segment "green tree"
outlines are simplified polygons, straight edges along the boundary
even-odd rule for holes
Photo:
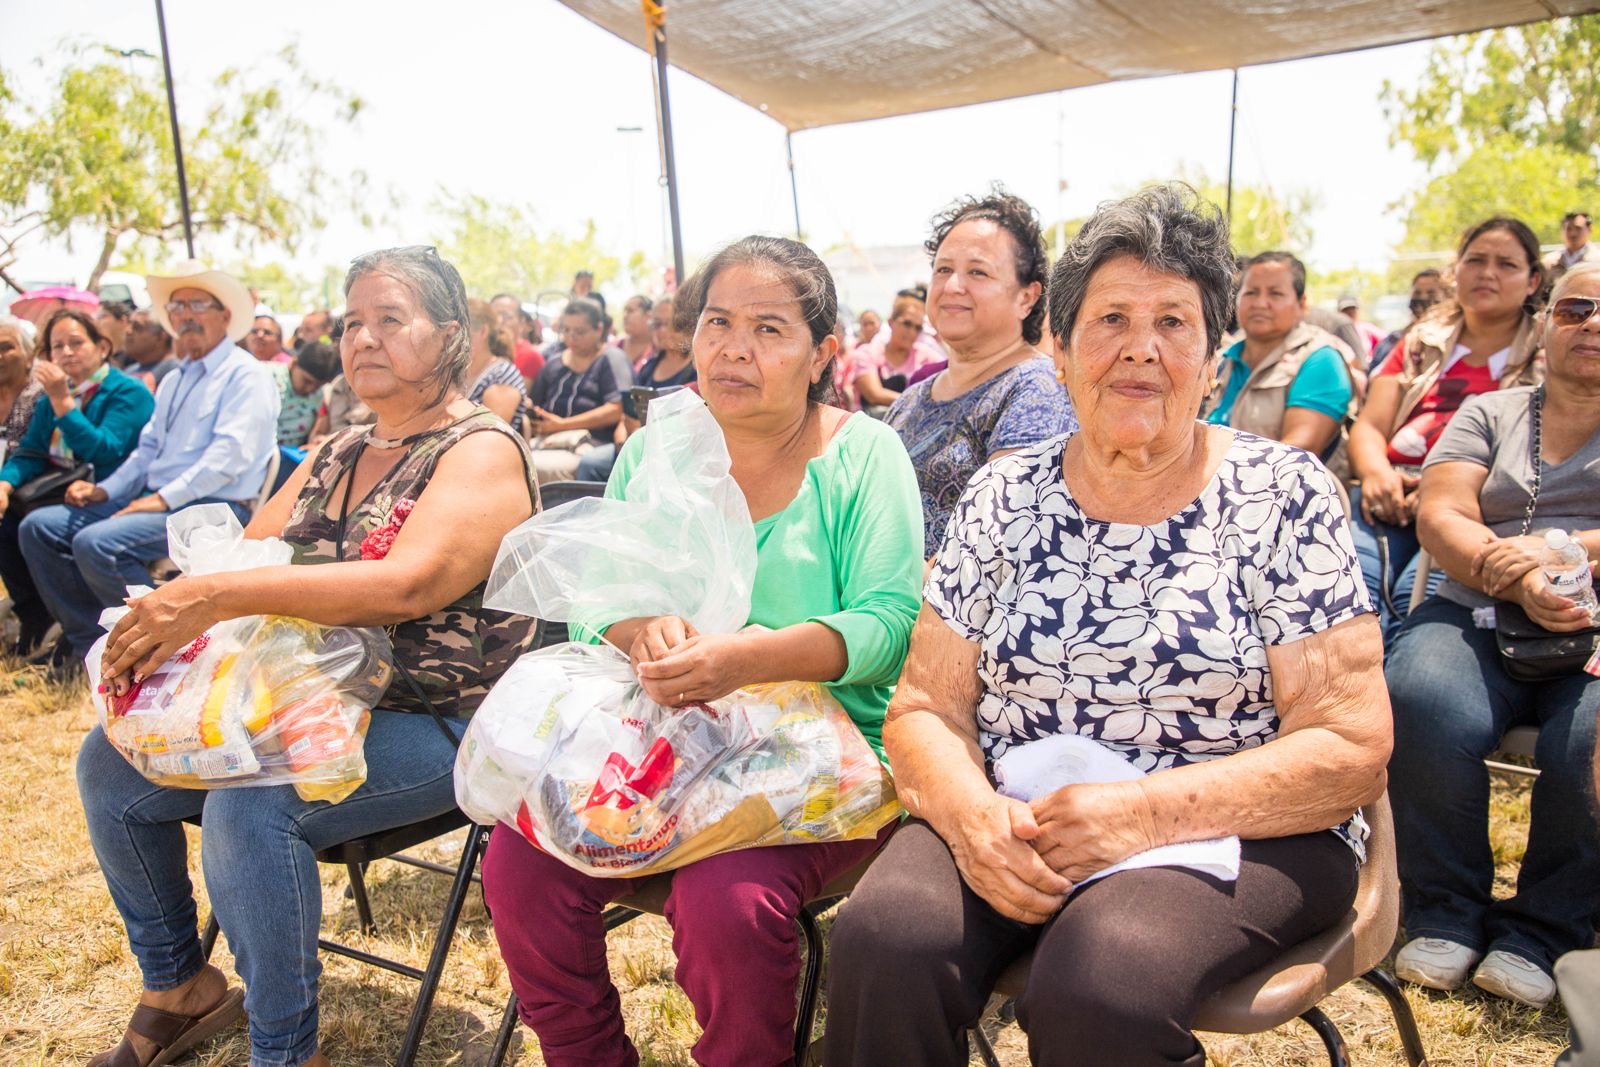
[[[1401,251],[1450,253],[1465,228],[1498,211],[1519,216],[1548,244],[1560,239],[1560,217],[1569,210],[1591,204],[1597,193],[1596,171],[1600,164],[1600,16],[1589,15],[1461,36],[1434,43],[1418,85],[1409,89],[1386,83],[1380,97],[1392,126],[1390,143],[1407,145],[1428,170],[1427,181],[1395,204],[1405,213],[1407,228]]]
[[[87,285],[92,289],[118,252],[143,241],[169,246],[183,231],[164,85],[154,64],[132,69],[111,58],[113,50],[100,45],[74,47],[46,105],[32,109],[15,100],[0,70],[0,273],[17,260],[19,240],[37,231],[71,245],[76,233],[93,232],[95,244]],[[197,233],[226,233],[231,250],[251,251],[266,243],[294,252],[302,235],[320,228],[332,206],[347,207],[364,220],[365,178],[359,174],[337,181],[318,165],[325,125],[351,125],[363,108],[360,99],[309,73],[290,45],[259,71],[224,70],[213,85],[213,100],[183,99],[179,106],[193,222]]]
[[[501,291],[513,292],[526,301],[547,290],[567,291],[577,270],[592,270],[598,287],[618,277],[623,261],[599,248],[594,220],[584,220],[580,233],[574,237],[556,229],[540,232],[533,209],[491,201],[481,195],[467,194],[452,198],[441,195],[435,207],[448,229],[435,239],[441,254],[458,267],[470,293],[487,297]],[[637,253],[629,260],[630,274],[642,266],[642,258]]]

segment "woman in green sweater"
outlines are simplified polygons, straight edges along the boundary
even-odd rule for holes
[[[42,392],[28,427],[17,448],[0,469],[0,574],[21,627],[15,652],[25,656],[42,637],[51,623],[18,546],[19,509],[11,507],[15,489],[47,472],[88,463],[94,465],[91,480],[103,479],[118,467],[132,451],[154,408],[154,397],[140,382],[109,365],[111,346],[90,316],[74,309],[60,309],[48,321],[43,332],[43,357],[34,361],[33,375]]]
[[[750,237],[716,254],[679,294],[680,310],[696,323],[692,346],[700,391],[722,431],[754,524],[759,554],[748,630],[735,634],[700,634],[679,616],[574,620],[629,653],[644,691],[663,706],[716,699],[750,683],[793,680],[822,682],[830,689],[881,755],[881,724],[919,605],[923,521],[915,473],[897,435],[879,422],[829,406],[837,299],[829,271],[808,247],[783,239]],[[791,1060],[796,987],[801,965],[793,917],[826,883],[872,854],[879,840],[749,849],[715,856],[676,870],[666,910],[678,959],[677,976],[703,1030],[693,1058],[712,1067]],[[547,1064],[637,1064],[605,965],[603,908],[635,891],[644,879],[589,877],[540,852],[513,832],[493,835],[483,871],[485,894],[524,1021],[536,1031]],[[649,426],[623,447],[607,495],[623,497]]]

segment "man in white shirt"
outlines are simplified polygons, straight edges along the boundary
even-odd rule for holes
[[[198,503],[227,503],[244,522],[261,491],[275,446],[279,393],[266,367],[236,344],[252,326],[253,301],[240,281],[192,260],[178,264],[170,275],[146,277],[155,315],[173,339],[179,365],[158,384],[155,410],[130,457],[102,483],[77,481],[66,489],[66,504],[34,511],[24,519],[19,532],[21,548],[47,607],[63,628],[63,643],[46,654],[52,664],[65,666],[69,656],[82,657],[101,632],[97,619],[104,608],[122,602],[127,586],[148,583],[147,565],[167,554],[167,514]]]
[[[1571,211],[1564,216],[1562,222],[1565,247],[1551,254],[1545,261],[1545,284],[1548,291],[1566,271],[1580,263],[1600,259],[1600,254],[1591,241],[1592,221],[1588,211]]]

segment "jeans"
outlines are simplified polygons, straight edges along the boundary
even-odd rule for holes
[[[21,550],[47,609],[63,627],[63,634],[78,657],[84,656],[102,632],[98,619],[105,608],[122,603],[128,586],[149,584],[148,564],[168,555],[166,522],[170,512],[146,513],[113,517],[124,502],[109,501],[80,508],[57,504],[34,512],[22,519],[19,535]],[[250,519],[249,505],[240,502],[203,499],[192,503],[227,503],[243,523]]]
[[[40,637],[48,626],[49,615],[21,552],[19,537],[21,520],[14,510],[9,510],[0,520],[0,579],[5,585],[6,593],[13,602],[13,611],[21,627],[23,645]],[[29,648],[23,647],[18,650],[26,654]]]
[[[1412,613],[1395,638],[1384,668],[1394,713],[1395,742],[1389,772],[1402,891],[1403,923],[1408,936],[1442,938],[1482,951],[1501,949],[1525,958],[1549,972],[1560,955],[1592,944],[1600,879],[1600,822],[1596,819],[1593,772],[1600,679],[1583,673],[1538,683],[1513,680],[1501,669],[1493,630],[1474,628],[1469,608],[1433,596]],[[1514,897],[1492,900],[1494,861],[1489,842],[1489,773],[1484,763],[1508,727],[1525,718],[1540,725],[1535,757],[1541,772],[1532,789],[1531,825]]]
[[[895,828],[893,823],[873,840],[761,847],[717,854],[674,871],[665,910],[678,960],[675,977],[693,1005],[704,1034],[692,1049],[695,1062],[710,1067],[792,1064],[797,986],[802,964],[794,915],[830,881],[869,857]],[[631,1067],[640,1061],[624,1030],[619,998],[608,971],[602,909],[625,898],[649,878],[594,878],[531,846],[513,827],[500,826],[492,836],[482,867],[484,895],[523,1021],[537,1033],[544,1062],[554,1067]]]
[[[582,456],[577,466],[576,481],[604,482],[608,480],[616,459],[618,449],[615,444],[607,444],[596,447]]]
[[[912,819],[900,829],[842,907],[831,933],[824,1061],[831,1067],[913,1064],[923,1067],[963,1067],[968,1061],[966,1034],[974,1027],[1001,972],[1032,946],[1035,952],[1025,993],[1016,1000],[1017,1020],[1027,1034],[1031,1064],[1107,1067],[1164,1064],[1204,1067],[1205,1053],[1189,1026],[1204,998],[1345,917],[1354,898],[1359,874],[1354,852],[1330,832],[1242,842],[1240,876],[1231,884],[1179,868],[1134,869],[1113,874],[1076,891],[1058,913],[1041,926],[1005,919],[966,885],[945,842],[923,821]]]
[[[1351,505],[1350,532],[1372,606],[1378,611],[1386,645],[1391,642],[1408,612],[1417,576],[1420,547],[1415,525],[1397,526],[1381,523],[1368,523],[1361,514],[1359,485],[1349,489]],[[1432,596],[1444,579],[1444,573],[1436,568],[1429,573],[1427,593]],[[1378,543],[1380,536],[1387,538],[1388,554],[1388,571],[1384,571]],[[1386,579],[1395,610],[1391,612],[1381,593]]]
[[[323,904],[314,851],[354,838],[439,815],[454,807],[453,768],[456,753],[429,716],[376,710],[365,741],[368,780],[340,804],[302,801],[290,786],[200,791],[157,786],[144,779],[110,744],[98,726],[90,732],[80,751],[76,774],[94,851],[124,924],[147,990],[170,990],[193,977],[203,965],[182,820],[203,814],[202,864],[211,905],[235,955],[237,971],[246,984],[252,1066],[301,1064],[318,1049],[318,935]],[[447,719],[459,737],[466,721]]]

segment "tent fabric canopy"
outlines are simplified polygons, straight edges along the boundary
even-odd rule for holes
[[[676,0],[668,5],[666,24],[671,63],[766,113],[792,131],[1003,99],[1114,81],[1245,66],[1387,45],[1600,10],[1600,0],[1324,0],[1312,5],[1299,0],[922,0],[797,0]],[[638,0],[561,0],[566,6],[632,44],[646,48],[646,29]]]

